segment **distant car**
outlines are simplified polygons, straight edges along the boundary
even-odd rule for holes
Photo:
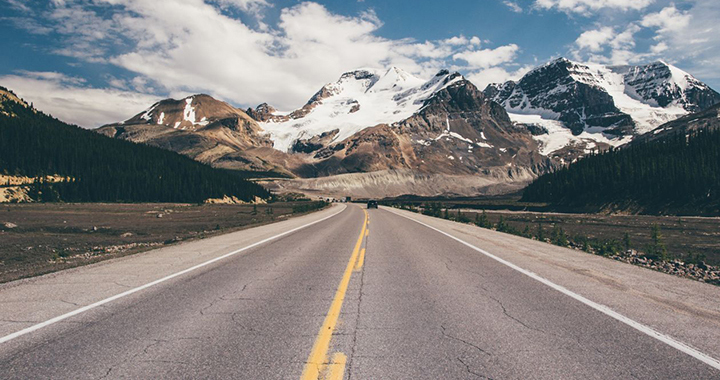
[[[367,209],[375,208],[376,209],[378,208],[378,204],[377,201],[373,200],[369,200],[367,204]]]

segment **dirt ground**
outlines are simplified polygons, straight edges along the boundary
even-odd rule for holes
[[[197,239],[258,225],[289,217],[302,205],[309,205],[311,202],[293,202],[264,205],[199,205],[177,204],[69,204],[56,203],[36,204],[0,204],[0,283],[95,262],[106,259],[134,253],[189,239]]]
[[[651,241],[651,229],[653,224],[657,224],[660,228],[663,242],[671,255],[680,259],[687,258],[687,254],[698,255],[705,255],[705,261],[712,265],[720,265],[720,218],[630,215],[567,214],[506,211],[486,211],[489,221],[496,224],[502,215],[503,220],[521,232],[527,224],[533,234],[537,234],[538,224],[541,224],[546,237],[550,235],[555,225],[559,225],[571,239],[576,236],[583,235],[589,239],[614,240],[622,241],[625,233],[630,236],[631,248],[642,251]],[[474,220],[476,210],[463,210],[463,214]],[[451,214],[456,211],[450,210]]]

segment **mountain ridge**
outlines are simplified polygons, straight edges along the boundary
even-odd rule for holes
[[[297,176],[283,185],[294,190],[327,191],[330,181],[318,178],[342,175],[347,188],[352,188],[347,181],[356,180],[362,193],[375,194],[366,188],[383,176],[405,183],[408,178],[429,182],[411,187],[424,189],[423,195],[441,195],[448,192],[448,184],[441,178],[484,177],[469,189],[460,189],[456,194],[473,195],[488,189],[516,190],[539,175],[589,154],[625,144],[655,124],[643,124],[646,116],[656,124],[665,118],[672,120],[720,97],[716,92],[683,71],[661,62],[638,66],[610,67],[579,63],[560,58],[532,70],[521,81],[487,86],[482,92],[459,73],[442,70],[428,80],[418,78],[398,68],[351,70],[314,92],[303,106],[291,112],[280,113],[267,103],[241,110],[201,94],[178,100],[163,100],[124,122],[103,126],[98,131],[109,136],[142,142],[176,151],[218,167],[233,169],[272,171]],[[403,195],[400,187],[392,191]]]
[[[573,145],[578,146],[580,151],[587,151],[586,147],[594,148],[598,144],[605,146],[617,146],[627,143],[633,137],[650,131],[661,124],[720,102],[720,94],[681,69],[660,61],[638,66],[610,66],[574,62],[565,58],[558,58],[531,70],[518,81],[509,81],[502,84],[490,84],[484,89],[485,94],[504,106],[514,121],[544,128],[548,132],[543,136],[538,135],[537,140],[544,144],[543,154],[562,156],[563,149]]]

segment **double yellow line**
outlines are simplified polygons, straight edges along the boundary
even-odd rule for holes
[[[334,354],[330,363],[326,360],[332,336],[338,321],[341,309],[353,270],[361,270],[364,260],[365,249],[361,249],[363,240],[369,232],[367,228],[368,222],[368,215],[366,210],[363,210],[364,214],[364,220],[362,229],[335,295],[325,319],[316,339],[301,376],[301,380],[318,380],[322,374],[326,380],[337,380],[343,378],[347,356],[339,352]]]

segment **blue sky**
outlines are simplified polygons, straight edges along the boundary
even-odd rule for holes
[[[579,61],[612,64],[638,64],[663,59],[680,67],[716,89],[720,89],[720,33],[715,25],[720,18],[719,0],[469,0],[440,2],[423,0],[306,1],[240,0],[0,0],[0,85],[9,87],[39,108],[69,122],[89,127],[126,119],[160,99],[204,92],[243,108],[265,102],[287,111],[302,105],[320,86],[355,68],[397,66],[421,77],[429,77],[442,68],[457,70],[483,89],[487,83],[516,79],[535,66],[560,56]]]

